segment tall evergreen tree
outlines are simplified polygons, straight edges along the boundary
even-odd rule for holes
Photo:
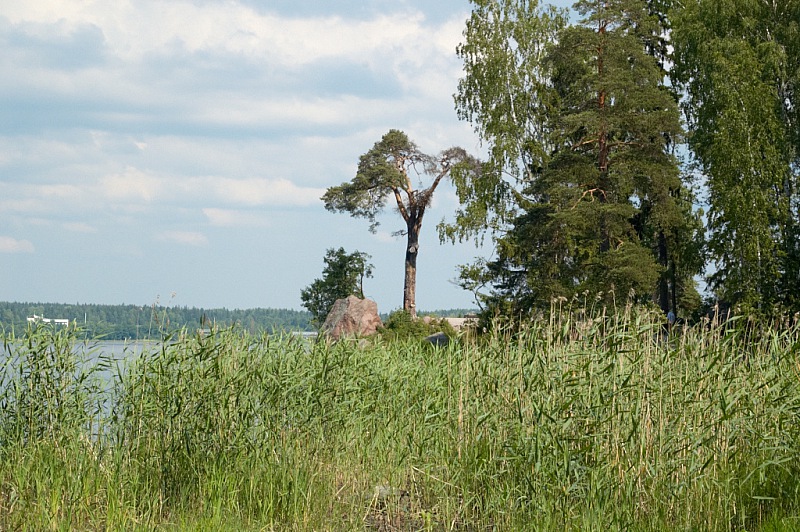
[[[680,291],[693,292],[691,277],[701,266],[698,256],[700,226],[691,209],[691,196],[681,182],[678,164],[671,150],[682,134],[676,100],[663,82],[665,73],[651,52],[660,26],[642,0],[580,1],[574,6],[583,18],[580,24],[563,28],[541,60],[554,103],[538,118],[552,148],[518,195],[519,214],[510,230],[498,243],[497,257],[480,276],[493,282],[496,297],[516,300],[521,310],[549,304],[552,297],[569,297],[584,291],[623,299],[634,293],[638,299],[655,298],[666,309],[674,308]]]
[[[443,179],[454,176],[472,175],[480,171],[480,164],[462,148],[452,147],[435,156],[424,154],[401,130],[390,130],[366,153],[360,157],[357,174],[351,181],[327,189],[322,198],[326,209],[333,212],[346,212],[355,217],[367,218],[371,223],[370,230],[374,232],[378,223],[376,218],[383,210],[387,202],[393,199],[399,213],[405,223],[406,228],[398,233],[406,235],[405,268],[403,302],[403,309],[416,319],[416,276],[420,233],[425,213],[437,188]],[[425,174],[432,179],[427,187],[414,178]]]
[[[686,0],[672,10],[675,51],[674,81],[685,93],[685,110],[690,132],[690,146],[707,181],[710,207],[708,221],[710,233],[709,250],[716,267],[710,281],[718,296],[742,308],[770,314],[779,304],[800,310],[800,234],[798,222],[800,158],[800,0],[765,2],[750,0]]]

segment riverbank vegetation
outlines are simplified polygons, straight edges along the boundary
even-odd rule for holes
[[[418,342],[308,343],[291,336],[254,336],[238,328],[181,334],[137,359],[118,361],[88,348],[76,350],[73,330],[38,327],[18,336],[5,333],[0,401],[0,530],[520,530],[795,530],[800,500],[800,330],[795,324],[757,329],[739,320],[666,332],[659,317],[630,307],[615,313],[585,307],[576,312],[564,307],[511,333],[497,327],[488,338],[459,340],[439,350]]]

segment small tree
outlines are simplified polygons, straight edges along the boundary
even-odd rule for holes
[[[322,279],[316,279],[306,288],[301,291],[301,299],[305,308],[312,314],[315,325],[320,326],[324,321],[328,313],[337,299],[342,299],[354,295],[364,299],[363,286],[364,277],[371,278],[373,265],[368,262],[370,255],[357,251],[348,254],[341,246],[338,250],[331,248],[327,250],[324,260],[325,264],[322,274]]]
[[[328,189],[322,198],[326,209],[333,212],[349,212],[352,216],[366,218],[371,222],[370,231],[374,233],[378,223],[375,219],[383,210],[389,198],[394,198],[398,210],[406,225],[405,229],[397,233],[407,237],[403,307],[412,317],[416,317],[416,267],[419,245],[419,238],[424,214],[431,201],[434,192],[443,179],[454,174],[461,176],[478,172],[479,163],[461,148],[455,147],[445,150],[437,156],[425,155],[401,130],[391,130],[365,154],[360,157],[357,174],[351,181]],[[426,188],[412,180],[412,174],[431,176],[432,183]]]

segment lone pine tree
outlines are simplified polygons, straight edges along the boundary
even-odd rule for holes
[[[405,267],[403,307],[412,317],[416,317],[416,279],[419,238],[424,216],[435,191],[443,179],[454,174],[476,174],[479,170],[479,163],[461,148],[455,147],[445,150],[436,156],[426,155],[401,130],[390,130],[366,153],[360,157],[357,173],[351,181],[329,188],[322,197],[326,209],[333,212],[346,212],[355,217],[367,218],[370,222],[370,230],[374,233],[378,224],[377,217],[392,198],[405,224],[405,229],[398,233],[406,235]],[[432,181],[425,187],[419,178],[427,175]]]

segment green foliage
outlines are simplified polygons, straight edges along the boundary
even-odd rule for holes
[[[441,332],[445,334],[451,339],[455,338],[456,332],[445,318],[439,318],[431,316],[415,318],[409,313],[401,309],[395,311],[390,314],[380,333],[383,338],[392,341],[421,340],[433,334]]]
[[[475,291],[489,285],[491,293],[480,295],[484,304],[496,309],[508,307],[500,301],[510,299],[512,315],[549,307],[551,299],[584,293],[603,294],[607,301],[632,297],[637,301],[657,300],[665,311],[688,299],[682,294],[695,292],[693,278],[702,268],[701,256],[703,232],[699,213],[692,213],[692,194],[682,182],[677,160],[671,151],[682,135],[676,98],[664,84],[664,72],[654,54],[660,49],[661,24],[642,1],[604,2],[577,2],[575,8],[584,17],[580,24],[565,26],[557,13],[540,11],[535,2],[498,0],[478,3],[465,33],[467,40],[459,49],[468,76],[461,82],[456,100],[461,117],[473,121],[479,134],[490,143],[497,172],[506,171],[517,180],[501,187],[493,176],[486,183],[467,183],[459,193],[465,210],[484,213],[497,208],[495,220],[507,221],[506,232],[498,238],[495,260],[463,270],[462,285]],[[478,218],[467,215],[464,227],[444,231],[447,236],[461,235]],[[539,103],[513,108],[530,97]],[[520,44],[523,37],[535,44]],[[474,194],[482,186],[488,193]]]
[[[441,239],[461,240],[480,235],[485,228],[498,232],[518,214],[517,196],[520,185],[531,180],[538,169],[546,164],[555,148],[547,118],[552,115],[556,96],[549,81],[550,71],[544,59],[559,30],[566,24],[566,10],[540,7],[537,1],[498,0],[494,1],[472,1],[473,9],[464,31],[465,41],[457,47],[457,53],[464,63],[465,77],[459,80],[455,101],[459,118],[471,122],[477,134],[488,144],[489,157],[478,179],[472,174],[454,174],[453,180],[461,205],[452,224],[440,223],[439,230]]]
[[[403,309],[415,316],[416,310],[416,266],[419,247],[419,237],[425,213],[438,186],[444,178],[452,174],[455,179],[465,179],[480,172],[480,163],[467,154],[462,148],[454,147],[444,150],[437,156],[426,155],[400,130],[390,130],[366,153],[360,157],[357,174],[351,181],[329,188],[322,198],[326,209],[333,212],[343,212],[370,220],[370,231],[375,232],[378,223],[375,217],[383,211],[390,197],[394,199],[398,211],[405,223],[405,228],[398,233],[406,236]],[[432,179],[426,187],[420,180],[414,179],[414,173],[419,177],[426,175]]]
[[[483,306],[517,314],[584,291],[656,301],[662,309],[679,310],[684,316],[697,310],[700,298],[693,279],[704,269],[707,251],[713,273],[708,280],[716,296],[740,312],[765,316],[800,310],[800,101],[800,1],[760,2],[749,0],[665,0],[577,1],[574,7],[582,21],[568,26],[564,14],[527,0],[476,0],[458,51],[466,70],[455,97],[459,118],[470,121],[489,149],[489,160],[480,176],[454,176],[461,207],[453,224],[439,224],[440,238],[457,240],[480,235],[487,228],[497,240],[496,259],[463,267],[462,285],[476,293]],[[676,103],[680,94],[690,134],[691,162],[681,176],[674,153],[682,138]],[[709,212],[694,209],[696,176],[703,177]],[[668,67],[671,83],[663,82]]]
[[[341,246],[338,250],[331,248],[327,250],[324,260],[325,264],[322,274],[322,278],[314,280],[311,285],[301,291],[301,298],[303,305],[311,314],[316,325],[321,326],[336,300],[346,298],[351,295],[364,299],[363,286],[363,279],[372,277],[373,265],[368,262],[370,255],[357,251],[348,254]]]
[[[800,382],[797,378],[800,332],[796,323],[757,328],[739,319],[662,334],[662,316],[630,306],[612,315],[604,307],[565,302],[539,321],[525,323],[511,335],[498,330],[479,345],[463,342],[433,352],[416,341],[366,344],[309,344],[291,337],[254,336],[235,330],[179,335],[141,356],[127,354],[117,361],[98,353],[74,366],[70,360],[80,343],[71,330],[32,329],[22,336],[4,336],[3,384],[0,388],[0,526],[4,530],[349,530],[368,529],[631,530],[780,530],[793,524],[800,502]],[[95,359],[105,386],[86,386]]]
[[[237,324],[252,334],[264,332],[312,330],[310,313],[291,309],[210,309],[191,307],[164,306],[157,301],[151,305],[116,305],[0,302],[0,328],[6,331],[25,331],[27,325],[26,318],[35,315],[68,319],[72,324],[80,326],[81,333],[87,338],[102,338],[108,340],[143,339],[159,339],[165,334],[185,328],[194,329],[214,326],[224,328]]]
[[[756,2],[748,0],[692,0],[675,4],[672,11],[675,64],[672,73],[673,82],[685,92],[684,109],[691,134],[690,145],[700,171],[706,176],[709,198],[708,228],[710,232],[709,251],[716,270],[710,281],[718,296],[743,310],[769,314],[780,306],[796,312],[800,265],[798,220],[800,165],[800,103],[797,98],[800,75],[800,2],[794,0],[778,2]]]
[[[76,330],[58,326],[38,324],[26,328],[24,333],[16,335],[12,332],[3,334],[3,350],[0,354],[0,409],[4,413],[0,427],[0,448],[11,445],[46,439],[57,441],[76,438],[97,418],[103,405],[98,399],[100,384],[96,376],[102,365],[88,363],[89,359],[96,354],[91,345],[83,344],[79,349],[75,348]]]
[[[360,157],[357,174],[351,181],[328,189],[322,198],[325,203],[325,208],[333,212],[346,212],[355,217],[367,218],[370,222],[370,231],[374,232],[379,224],[375,217],[383,211],[389,197],[402,190],[408,192],[415,189],[408,175],[408,167],[419,166],[427,170],[432,162],[430,157],[422,153],[406,134],[398,130],[391,130],[366,153]]]

